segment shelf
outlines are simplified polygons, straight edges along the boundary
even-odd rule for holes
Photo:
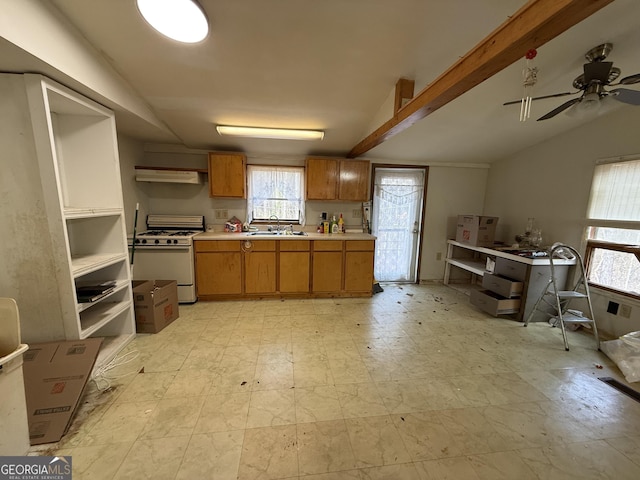
[[[209,173],[207,168],[199,168],[177,167],[167,167],[145,166],[136,166],[133,168],[140,170],[153,170],[176,171],[188,171],[201,173],[205,174]]]
[[[121,280],[116,283],[114,290],[109,293],[103,297],[99,300],[94,302],[78,303],[78,313],[83,312],[105,301],[115,294],[121,291],[126,288],[129,283],[127,280]]]
[[[98,330],[109,323],[113,318],[127,309],[133,307],[130,301],[114,302],[103,302],[105,301],[99,303],[87,313],[86,318],[80,318],[81,329],[80,334],[80,338],[86,338],[93,335]]]
[[[109,341],[108,350],[118,349],[135,334],[135,322],[131,288],[129,255],[127,245],[124,207],[115,117],[111,110],[43,76],[34,74],[0,74],[0,85],[7,108],[2,111],[5,118],[2,133],[10,157],[15,159],[29,176],[15,176],[10,198],[14,215],[0,220],[0,229],[13,232],[4,238],[2,248],[4,274],[13,280],[7,284],[6,296],[15,298],[24,314],[21,324],[22,339],[26,344],[42,341],[44,331],[47,341],[76,340],[91,337],[122,337],[122,340]],[[114,281],[115,288],[100,299],[90,303],[78,303],[77,288],[84,285],[99,285]],[[44,219],[32,228],[15,229],[15,218],[39,218]]]
[[[64,207],[64,215],[66,219],[76,219],[96,217],[107,216],[117,216],[122,214],[123,212],[121,208],[103,208],[75,207]]]
[[[483,276],[486,270],[486,266],[485,262],[478,262],[477,260],[465,259],[458,259],[451,258],[446,260],[446,262],[451,265],[461,268],[479,276]]]
[[[114,264],[123,260],[127,260],[128,256],[124,253],[112,253],[108,254],[97,254],[72,257],[71,261],[72,265],[72,272],[74,279],[97,270]]]
[[[477,290],[483,290],[482,285],[473,283],[455,283],[453,282],[448,284],[449,287],[467,296],[470,296],[472,291]]]

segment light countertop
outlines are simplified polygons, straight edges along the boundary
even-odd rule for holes
[[[548,257],[537,257],[531,258],[499,250],[494,248],[473,246],[452,240],[448,240],[448,244],[453,246],[475,251],[481,253],[492,256],[504,258],[522,263],[532,265],[549,265],[550,261]],[[553,261],[554,265],[574,265],[578,262],[575,258],[571,259],[566,259],[554,258]],[[447,262],[454,263],[461,259],[451,258],[446,258]]]
[[[322,234],[308,231],[307,235],[288,235],[284,234],[278,235],[251,235],[252,232],[233,233],[221,232],[204,232],[197,235],[193,238],[194,241],[205,240],[286,240],[312,240],[316,241],[321,240],[374,240],[377,238],[371,234],[361,233],[327,234]]]

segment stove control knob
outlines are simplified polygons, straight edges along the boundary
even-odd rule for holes
[[[147,242],[146,238],[145,240],[144,238],[142,241],[143,244],[146,244]]]
[[[138,240],[137,238],[134,243],[139,244],[140,242],[139,238]]]
[[[154,243],[157,244],[159,244],[159,240],[157,238]]]
[[[177,238],[176,240],[175,238],[173,241],[174,244],[177,244],[178,242]]]
[[[167,244],[171,244],[171,240],[169,239],[167,239],[166,242]]]

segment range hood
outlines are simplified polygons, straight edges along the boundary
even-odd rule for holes
[[[136,169],[136,181],[145,182],[171,183],[194,184],[202,184],[203,182],[202,175],[197,171],[163,169],[143,168],[141,169]]]

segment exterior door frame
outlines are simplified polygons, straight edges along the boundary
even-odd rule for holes
[[[370,201],[373,206],[376,173],[376,169],[396,169],[401,170],[405,169],[420,170],[424,171],[424,180],[422,200],[422,208],[420,222],[420,231],[421,237],[417,243],[416,262],[416,275],[415,284],[420,284],[420,278],[422,246],[424,239],[424,230],[426,207],[429,166],[416,165],[372,163],[372,167],[370,191]],[[373,213],[373,208],[370,209]]]

